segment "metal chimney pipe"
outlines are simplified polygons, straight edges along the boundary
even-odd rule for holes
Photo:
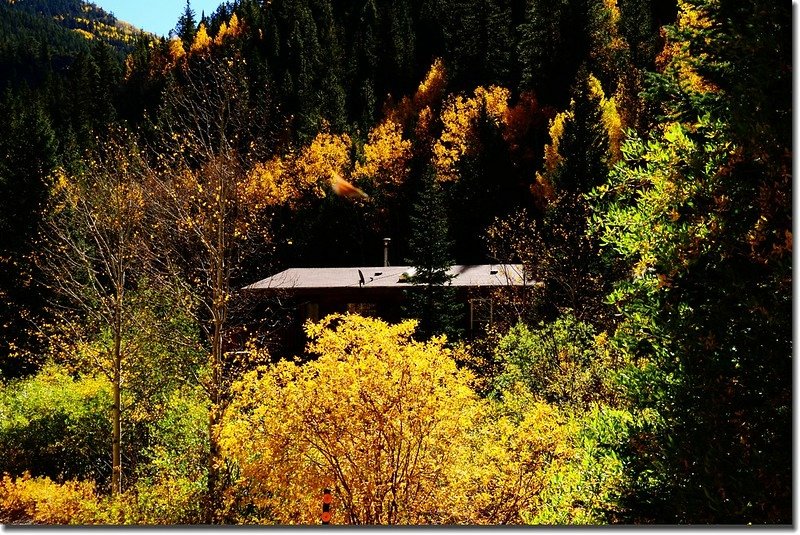
[[[388,256],[389,252],[388,250],[389,248],[389,244],[391,240],[391,238],[385,238],[383,239],[384,245],[384,261],[383,266],[388,268],[389,264]]]

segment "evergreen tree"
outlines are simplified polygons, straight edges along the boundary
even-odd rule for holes
[[[525,194],[525,190],[517,180],[517,171],[514,167],[500,126],[487,113],[484,105],[476,121],[475,135],[469,142],[469,148],[458,164],[458,180],[448,185],[445,191],[456,256],[463,262],[481,264],[487,259],[484,236],[486,230],[497,216],[504,216],[518,205]]]
[[[31,365],[39,363],[12,358],[35,349],[35,339],[30,337],[29,330],[33,327],[32,316],[42,311],[45,295],[30,281],[36,270],[29,257],[35,248],[34,239],[47,191],[47,179],[58,163],[56,135],[40,103],[29,94],[14,98],[8,90],[0,103],[0,121],[7,129],[0,139],[0,372],[4,377],[15,376],[31,370]]]
[[[453,277],[447,273],[454,263],[450,254],[453,244],[449,237],[448,221],[442,188],[435,180],[433,170],[429,168],[424,179],[423,187],[410,215],[412,233],[409,240],[410,257],[406,261],[416,270],[409,281],[417,285],[406,291],[407,302],[405,306],[405,315],[419,319],[418,333],[425,338],[444,333],[451,340],[459,339],[462,333],[463,311],[461,305],[455,300],[455,289],[450,286]]]
[[[560,314],[569,311],[581,320],[598,325],[609,319],[604,300],[610,288],[609,283],[613,278],[611,271],[601,258],[598,239],[588,234],[588,224],[592,217],[592,211],[586,199],[586,193],[607,180],[609,172],[609,139],[602,120],[600,96],[592,93],[589,82],[590,76],[582,69],[573,89],[570,108],[563,116],[563,129],[558,138],[551,141],[558,149],[558,163],[539,177],[546,184],[550,192],[540,231],[540,241],[533,264],[534,278],[544,283],[546,299]]]
[[[543,103],[560,106],[566,105],[564,97],[569,94],[563,90],[570,85],[579,67],[586,60],[588,43],[587,29],[588,21],[588,4],[593,0],[558,0],[554,2],[539,0],[530,0],[525,11],[525,22],[519,26],[518,56],[520,64],[521,74],[520,91],[532,90]]]
[[[198,28],[198,24],[195,18],[195,13],[191,6],[190,0],[186,0],[186,4],[183,13],[178,20],[175,30],[175,34],[182,40],[185,50],[189,50],[194,40]]]

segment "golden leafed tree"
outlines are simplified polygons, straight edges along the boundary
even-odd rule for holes
[[[265,243],[267,231],[258,218],[266,205],[252,182],[258,175],[249,171],[257,158],[252,153],[265,143],[254,133],[259,124],[263,107],[249,100],[247,80],[241,60],[208,58],[191,71],[185,71],[182,78],[169,91],[159,127],[162,133],[157,177],[150,184],[154,212],[160,232],[160,259],[164,270],[175,275],[170,281],[183,281],[184,289],[197,296],[198,310],[192,311],[199,319],[208,344],[209,354],[207,372],[199,381],[210,399],[207,522],[215,522],[223,460],[220,456],[217,428],[226,398],[224,394],[231,371],[225,366],[226,346],[234,289],[232,281],[251,242]]]
[[[59,327],[70,330],[73,337],[98,337],[103,341],[97,364],[110,377],[113,393],[113,404],[111,410],[112,436],[112,492],[118,493],[122,490],[120,389],[126,358],[131,350],[127,335],[134,327],[131,296],[149,252],[143,234],[146,213],[143,178],[148,172],[148,167],[137,146],[125,132],[116,132],[105,141],[96,153],[88,155],[84,171],[70,175],[62,170],[57,173],[41,234],[39,262],[45,275],[45,282],[58,297],[52,308]]]

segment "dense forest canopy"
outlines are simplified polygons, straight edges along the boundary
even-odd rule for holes
[[[82,0],[0,0],[0,408],[0,522],[78,524],[317,523],[323,488],[333,490],[332,523],[362,524],[747,524],[792,524],[792,399],[791,6],[770,1],[698,0],[237,0],[198,16],[188,0],[168,39],[145,34]],[[400,324],[354,314],[333,315],[305,325],[306,350],[293,355],[278,335],[293,319],[288,297],[255,299],[241,288],[287,267],[381,266],[385,237],[391,238],[391,262],[416,268]],[[532,286],[499,288],[492,297],[492,325],[477,335],[460,329],[465,312],[448,283],[447,269],[453,264],[522,264]]]

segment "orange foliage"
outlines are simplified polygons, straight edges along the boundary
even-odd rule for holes
[[[433,108],[442,100],[447,83],[446,72],[443,62],[440,58],[436,58],[428,72],[424,80],[420,84],[415,94],[410,98],[406,95],[400,102],[395,109],[391,110],[387,113],[387,120],[402,125],[406,125],[412,117],[414,117],[427,107]]]

